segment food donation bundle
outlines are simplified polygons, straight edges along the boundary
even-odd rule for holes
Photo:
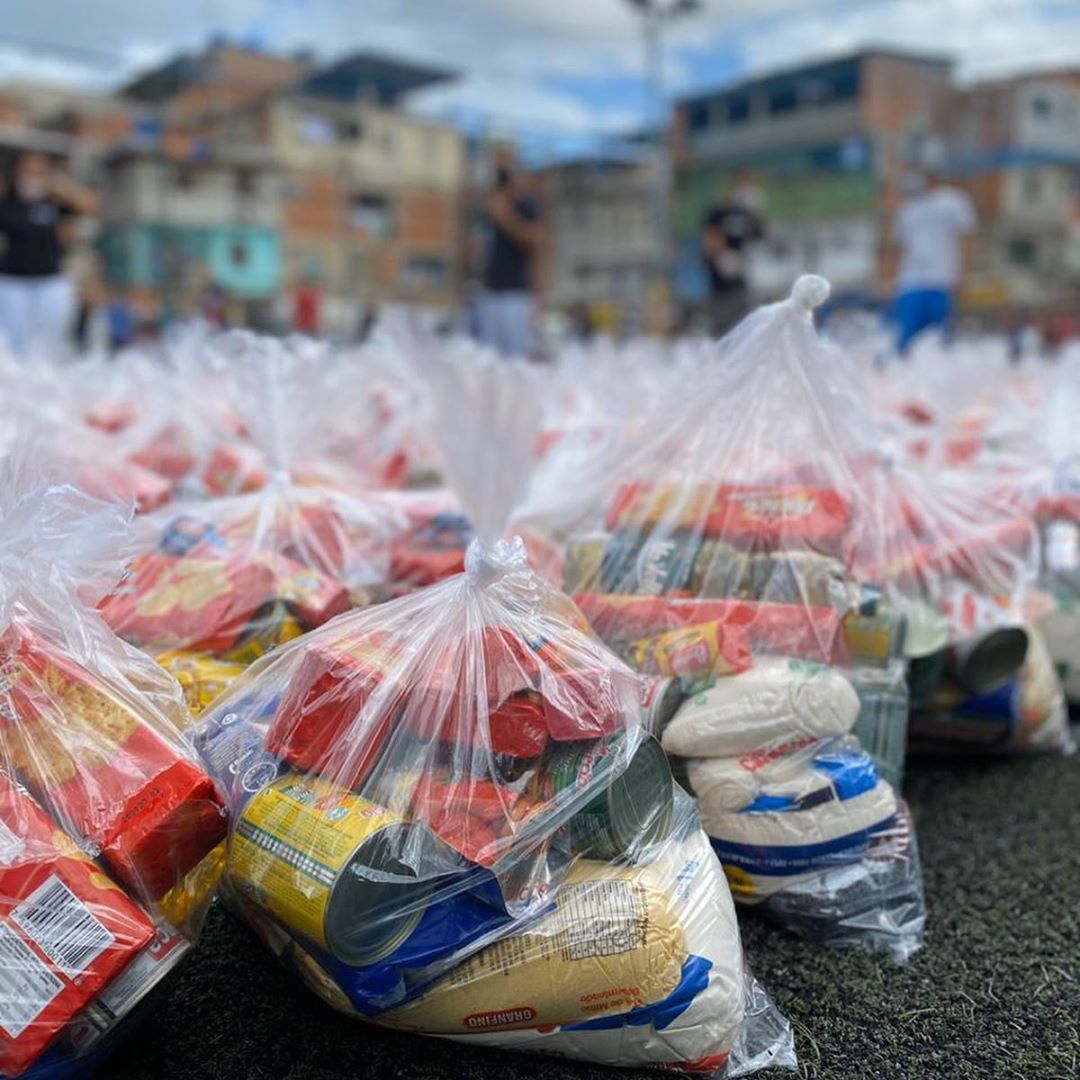
[[[925,908],[911,816],[880,768],[900,775],[908,702],[903,674],[906,621],[877,582],[859,579],[853,568],[867,522],[860,514],[853,463],[866,452],[862,439],[847,434],[847,413],[860,405],[837,376],[832,354],[816,337],[809,312],[828,289],[820,279],[800,279],[790,300],[757,311],[716,348],[711,367],[700,369],[695,402],[681,400],[669,416],[660,408],[653,438],[630,450],[610,481],[604,518],[568,540],[563,583],[598,633],[624,661],[655,682],[648,722],[697,801],[702,820],[728,875],[736,900],[757,906],[798,932],[823,940],[885,948],[896,958],[906,957],[921,941]],[[853,732],[866,735],[876,762]]]
[[[464,572],[405,597],[339,617],[257,661],[200,719],[194,734],[199,753],[230,806],[224,895],[275,954],[321,997],[345,1013],[386,1026],[489,1046],[531,1049],[595,1062],[721,1073],[791,1060],[790,1031],[744,968],[730,892],[689,800],[673,783],[665,752],[642,725],[642,681],[598,642],[572,601],[530,570],[521,540],[495,540],[531,449],[528,407],[516,403],[529,374],[513,365],[457,370],[449,363],[440,392],[459,405],[482,404],[503,455],[466,470],[454,462],[479,455],[492,434],[451,444],[448,465],[481,536],[470,545]]]
[[[0,1076],[57,1077],[96,1069],[191,947],[222,870],[227,830],[226,810],[211,779],[179,732],[187,715],[176,683],[146,656],[117,639],[86,601],[120,571],[116,551],[124,526],[124,515],[68,487],[29,483],[20,467],[8,461],[0,474],[0,954]]]

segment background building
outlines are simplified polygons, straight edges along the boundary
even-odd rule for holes
[[[549,228],[550,251],[544,291],[548,304],[586,319],[594,329],[609,332],[637,333],[646,329],[649,313],[650,286],[660,268],[661,253],[652,212],[656,181],[655,170],[648,162],[631,157],[601,156],[570,161],[541,170],[540,180]]]
[[[970,299],[973,304],[1045,305],[1063,303],[1080,288],[1080,72],[1054,72],[977,85],[959,92],[950,137],[950,174],[973,194],[982,224]]]
[[[951,62],[945,58],[880,51],[863,51],[841,59],[798,67],[683,100],[677,108],[673,135],[676,169],[674,216],[677,248],[677,285],[684,299],[701,298],[705,283],[699,248],[700,227],[708,209],[720,199],[738,168],[752,168],[765,190],[768,233],[766,241],[756,247],[750,261],[750,287],[761,298],[783,292],[801,271],[825,274],[840,290],[882,286],[889,276],[887,235],[899,180],[911,162],[943,163],[952,97]]]

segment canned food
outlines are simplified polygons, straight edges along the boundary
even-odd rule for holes
[[[673,808],[672,776],[666,756],[657,739],[646,735],[635,749],[624,770],[615,777],[609,777],[614,758],[627,745],[623,736],[575,744],[564,744],[553,751],[534,787],[535,795],[544,800],[554,800],[561,792],[577,790],[593,784],[603,788],[570,822],[570,839],[574,852],[605,860],[629,857],[663,839],[670,831]]]
[[[1021,626],[1001,626],[976,637],[956,642],[948,650],[949,672],[956,681],[973,694],[982,694],[1014,677],[1023,665],[1028,652],[1029,640],[1027,630]]]
[[[375,964],[395,951],[408,937],[420,921],[440,878],[461,870],[462,862],[425,827],[324,780],[289,774],[266,786],[248,802],[230,834],[227,871],[234,886],[295,932],[315,942],[344,964],[359,967]]]
[[[641,690],[640,700],[643,712],[643,725],[647,731],[658,738],[688,695],[680,679],[675,678],[642,676],[640,680]]]

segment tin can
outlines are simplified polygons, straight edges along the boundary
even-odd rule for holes
[[[607,533],[598,532],[585,535],[575,539],[568,545],[563,575],[564,590],[568,593],[597,590],[600,586],[601,574],[605,548],[610,538]]]
[[[643,727],[658,739],[687,696],[682,680],[675,678],[642,676],[640,680],[641,691],[640,700],[643,712]]]
[[[573,853],[607,861],[630,857],[666,837],[670,830],[673,811],[673,781],[666,755],[657,740],[649,735],[642,739],[622,772],[613,777],[609,775],[614,757],[625,747],[625,737],[618,737],[558,746],[549,757],[542,773],[533,784],[534,793],[543,800],[555,800],[560,793],[598,784],[603,789],[568,823]]]
[[[112,686],[87,669],[66,658],[36,634],[13,626],[0,642],[6,693],[0,696],[0,710],[7,708],[0,721],[0,756],[67,830],[93,843],[115,876],[136,893],[155,899],[163,895],[226,836],[225,815],[210,777],[147,724]]]
[[[233,885],[296,933],[308,938],[345,964],[357,967],[371,966],[395,951],[418,925],[440,879],[462,868],[461,862],[422,825],[391,812],[326,780],[289,774],[266,786],[248,802],[230,834],[227,871]]]
[[[125,895],[24,790],[0,773],[0,1013],[0,1072],[9,1077],[23,1072],[152,939],[155,930],[145,913]]]
[[[1026,629],[1021,626],[1001,626],[986,632],[979,636],[956,642],[948,649],[948,670],[952,677],[972,694],[983,694],[1002,684],[1016,675],[1023,665],[1028,652],[1029,641]]]

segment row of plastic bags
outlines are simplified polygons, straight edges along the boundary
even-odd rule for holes
[[[589,1061],[735,1075],[794,1060],[791,1029],[744,967],[732,897],[807,938],[905,957],[920,945],[925,915],[914,823],[898,793],[909,732],[926,748],[965,752],[1069,749],[1069,735],[1047,627],[1048,549],[1066,551],[1063,503],[1028,435],[1048,397],[1036,385],[1009,434],[962,445],[952,427],[971,410],[957,391],[940,421],[906,389],[907,373],[874,375],[815,331],[812,312],[828,291],[821,279],[801,279],[789,300],[758,311],[722,342],[636,348],[620,379],[620,350],[606,346],[547,371],[504,362],[397,324],[360,357],[329,356],[306,341],[189,337],[166,356],[174,399],[157,394],[153,363],[137,356],[91,374],[0,369],[16,389],[0,412],[0,434],[18,441],[0,479],[1,775],[0,934],[8,960],[0,969],[0,1075],[67,1075],[97,1063],[192,944],[215,891],[302,981],[335,1008],[377,1024],[485,1045],[546,1051]],[[167,480],[166,502],[135,519],[54,479],[82,482],[119,462]],[[445,476],[449,492],[387,491],[393,459],[423,461],[405,473]],[[206,484],[206,462],[222,449],[259,466],[238,486]],[[980,407],[1003,431],[1005,394]],[[146,457],[159,432],[172,431],[165,455]],[[198,448],[173,470],[178,444]]]

